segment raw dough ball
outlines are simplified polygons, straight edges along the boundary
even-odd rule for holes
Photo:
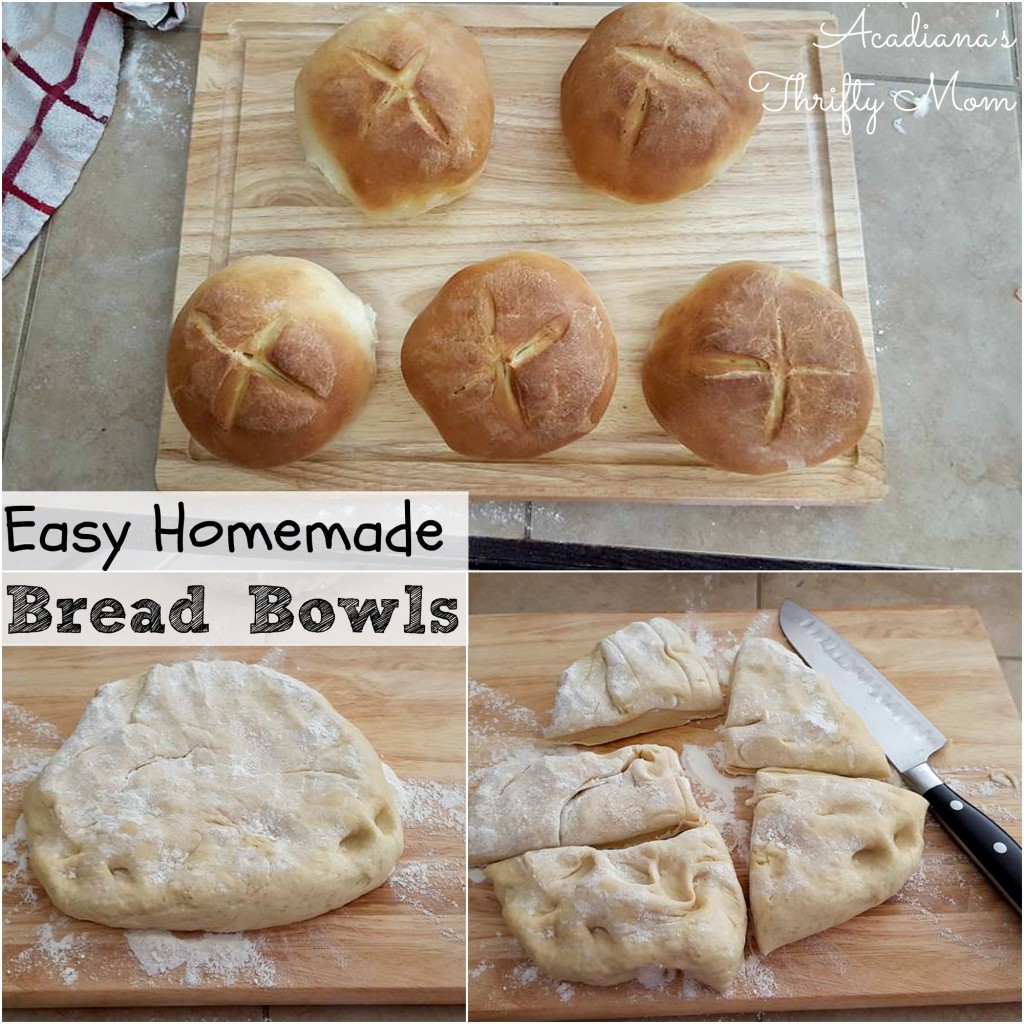
[[[729,852],[714,825],[704,825],[670,838],[613,851],[570,846],[533,852],[489,866],[485,874],[494,884],[505,921],[538,967],[553,978],[595,985],[617,984],[634,978],[642,968],[656,966],[683,971],[721,992],[735,977],[742,962],[746,930],[746,907]]]
[[[694,798],[677,753],[668,747],[647,744],[630,746],[602,755],[587,750],[575,754],[541,756],[526,765],[515,759],[493,767],[482,775],[470,798],[468,854],[470,865],[490,863],[536,849],[561,846],[617,846],[670,836],[706,822]]]
[[[57,908],[67,915],[116,927],[229,932],[282,925],[310,918],[344,905],[385,882],[401,854],[404,840],[394,796],[370,742],[317,692],[302,683],[261,666],[224,661],[206,661],[154,666],[137,678],[110,683],[97,691],[74,732],[26,792],[24,807],[32,868]]]
[[[766,954],[777,948],[842,923],[894,896],[917,868],[922,854],[926,800],[913,792],[871,779],[853,779],[812,772],[762,770],[756,774],[749,868],[750,909],[759,950]]]
[[[791,768],[830,772],[840,775],[887,779],[891,772],[884,752],[857,714],[837,696],[829,681],[779,644],[767,638],[751,638],[744,641],[733,662],[729,706],[723,730],[727,770],[737,774],[750,773],[760,768]]]
[[[724,702],[715,670],[700,656],[691,638],[672,622],[663,618],[635,622],[603,639],[589,655],[573,663],[560,677],[550,724],[544,736],[592,746],[645,732],[682,725],[694,720],[719,715]]]

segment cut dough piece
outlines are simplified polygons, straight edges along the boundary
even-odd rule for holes
[[[765,953],[847,921],[893,896],[917,868],[922,854],[926,801],[916,793],[871,779],[855,779],[820,773],[782,770],[761,770],[756,773],[754,794],[749,802],[755,807],[749,861],[749,891],[752,920],[759,949]]]
[[[226,661],[204,661],[154,666],[138,677],[104,685],[89,703],[78,726],[27,791],[24,803],[32,868],[55,906],[67,915],[117,927],[231,932],[294,923],[341,906],[385,882],[402,852],[403,836],[393,791],[385,780],[379,759],[367,739],[318,692],[289,677],[260,666]]]
[[[721,714],[724,702],[715,670],[699,655],[691,639],[674,623],[661,617],[632,623],[602,640],[588,656],[575,662],[563,672],[557,690],[550,726],[544,732],[549,737],[587,745],[594,745],[663,728],[678,726],[693,720]]]
[[[603,755],[587,751],[569,755],[546,755],[529,762],[510,761],[485,771],[470,798],[468,853],[471,866],[509,858],[530,850],[568,845],[604,847],[667,837],[706,822],[694,798],[676,752],[668,747],[653,745],[633,745]]]
[[[890,769],[884,753],[858,715],[839,698],[828,681],[779,644],[767,638],[750,638],[742,644],[733,663],[729,707],[724,726],[725,768],[735,774],[748,774],[761,768],[788,768],[814,770],[855,777],[890,778]]]
[[[746,907],[732,861],[720,834],[710,823],[670,838],[615,850],[569,847],[531,852],[487,867],[486,875],[493,883],[507,924],[536,965],[552,978],[595,985],[612,985],[633,979],[642,968],[654,966],[684,971],[721,992],[735,977],[742,962],[746,929]]]

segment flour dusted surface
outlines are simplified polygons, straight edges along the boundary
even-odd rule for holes
[[[76,730],[26,794],[25,813],[33,864],[54,904],[71,915],[120,927],[149,927],[230,932],[303,920],[339,906],[384,882],[402,849],[401,828],[394,799],[372,747],[317,691],[265,667],[220,661],[196,661],[152,668],[138,678],[105,685],[89,704]]]

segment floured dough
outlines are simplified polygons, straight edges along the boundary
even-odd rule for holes
[[[923,829],[927,802],[917,794],[873,779],[856,779],[811,772],[764,770],[757,772],[751,805],[755,806],[749,862],[749,892],[752,920],[759,949],[764,953],[845,922],[893,896],[917,868],[923,850]]]
[[[656,618],[635,622],[603,639],[588,656],[575,662],[562,673],[550,724],[544,735],[586,745],[594,745],[719,714],[724,703],[716,673],[698,653],[691,639],[669,620]]]
[[[313,917],[347,903],[385,881],[402,852],[403,836],[393,792],[384,779],[378,756],[363,735],[314,689],[262,666],[223,661],[203,661],[153,667],[138,677],[102,686],[87,707],[76,729],[26,792],[24,807],[32,868],[55,905],[62,913],[116,927],[182,930],[235,931],[280,925]]]
[[[603,755],[585,751],[574,754],[542,756],[530,762],[510,761],[485,771],[470,797],[468,845],[469,864],[474,865],[505,859],[530,850],[561,846],[608,846],[669,836],[704,823],[705,819],[695,801],[675,750],[660,745],[633,745]]]
[[[890,773],[887,758],[858,715],[838,697],[828,681],[779,644],[767,638],[749,638],[742,644],[733,663],[729,706],[724,725],[725,768],[732,773],[750,773],[761,768],[799,768],[857,777],[889,778]]]
[[[553,978],[595,985],[612,985],[632,979],[642,968],[655,965],[683,971],[721,992],[731,983],[742,963],[746,928],[746,907],[730,856],[718,831],[708,824],[669,838],[616,850],[569,847],[531,852],[487,867],[486,874],[493,883],[507,924],[538,967]]]

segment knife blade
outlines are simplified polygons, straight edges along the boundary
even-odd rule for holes
[[[944,828],[1014,908],[1021,913],[1021,846],[992,820],[949,787],[930,766],[927,759],[946,744],[946,738],[909,700],[843,637],[808,610],[787,599],[779,610],[780,627],[792,646],[809,666],[828,679],[841,699],[858,714],[909,787],[923,796]]]

